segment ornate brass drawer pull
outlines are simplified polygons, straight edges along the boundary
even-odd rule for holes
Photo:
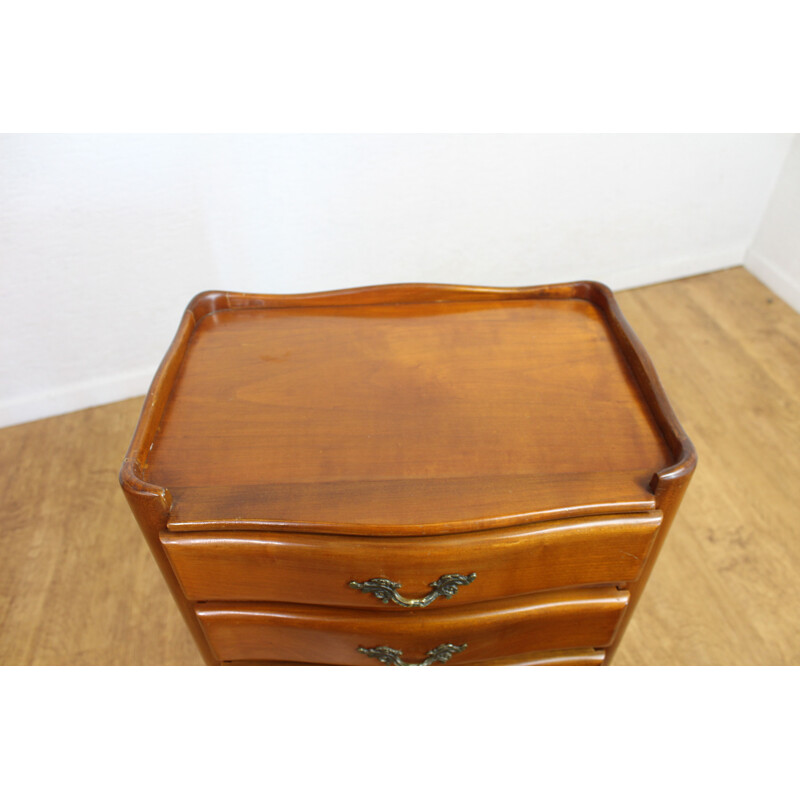
[[[391,600],[401,606],[409,608],[425,607],[429,605],[438,597],[450,598],[457,593],[459,586],[468,585],[476,578],[476,573],[474,572],[468,575],[454,574],[444,575],[428,585],[434,590],[423,598],[417,599],[404,598],[397,590],[401,588],[401,584],[384,578],[373,578],[362,583],[354,581],[349,582],[349,586],[365,593],[372,593],[385,604]]]
[[[445,663],[455,654],[462,652],[468,647],[466,643],[460,646],[449,643],[444,643],[429,651],[423,661],[417,664],[410,664],[402,660],[402,651],[386,646],[380,646],[372,648],[359,647],[358,651],[370,657],[376,658],[382,663],[394,666],[428,666],[438,662]]]

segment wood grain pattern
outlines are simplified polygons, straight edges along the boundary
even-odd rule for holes
[[[545,593],[524,598],[465,606],[387,615],[379,612],[293,604],[225,603],[201,603],[196,606],[197,613],[218,661],[249,660],[278,660],[347,665],[381,665],[378,661],[358,652],[359,647],[387,646],[401,650],[405,661],[421,662],[428,651],[443,643],[468,644],[468,650],[453,657],[452,663],[464,664],[527,653],[533,650],[602,647],[611,642],[628,600],[628,593],[610,589],[585,589],[574,591]]]
[[[174,490],[175,499],[166,525],[169,530],[182,533],[205,531],[279,530],[309,532],[315,531],[368,536],[386,532],[398,536],[425,533],[435,534],[483,530],[543,520],[570,518],[596,514],[626,514],[656,510],[656,499],[647,488],[644,471],[620,471],[608,473],[565,473],[549,475],[488,475],[467,478],[341,481],[280,485],[247,485],[240,487],[184,487]],[[326,510],[325,521],[290,517],[293,511]],[[464,519],[464,497],[469,497],[472,518]],[[345,522],[356,506],[361,520],[357,523]],[[388,523],[388,507],[397,509],[393,523]],[[429,522],[420,524],[422,510],[426,508]],[[545,508],[545,498],[551,499]]]
[[[632,361],[622,356],[622,327],[614,332],[596,298],[605,299],[604,288],[578,285],[502,291],[498,300],[479,299],[493,290],[454,287],[404,286],[348,291],[344,306],[340,293],[319,296],[320,306],[301,308],[299,298],[239,297],[255,307],[217,311],[198,320],[188,339],[182,328],[174,350],[183,352],[180,366],[168,365],[174,380],[162,380],[155,394],[167,399],[151,436],[139,436],[129,458],[140,465],[142,481],[168,490],[173,503],[168,524],[174,529],[259,527],[323,532],[420,534],[465,531],[577,514],[640,510],[656,505],[646,491],[655,474],[676,462],[633,375]],[[408,296],[431,296],[436,301],[396,302]],[[289,303],[289,308],[259,307],[262,303]]]
[[[655,361],[674,406],[703,458],[617,657],[617,664],[800,664],[800,522],[795,512],[800,502],[800,316],[743,269],[734,269],[623,293],[621,307]]]
[[[599,666],[604,663],[605,651],[601,649],[591,648],[584,649],[560,650],[553,650],[535,653],[527,653],[519,656],[491,659],[473,663],[472,666]]]
[[[329,535],[228,532],[207,534],[165,533],[160,536],[186,596],[192,600],[269,601],[353,607],[402,612],[400,605],[384,603],[347,585],[352,580],[363,582],[372,578],[385,578],[401,583],[404,597],[423,597],[431,591],[429,584],[444,574],[478,574],[473,583],[460,589],[452,598],[434,600],[436,607],[473,603],[564,587],[630,581],[637,579],[661,519],[661,513],[627,517],[598,517],[497,530],[474,534],[391,538]]]
[[[423,536],[468,532],[475,537],[460,549],[489,576],[476,593],[472,616],[483,621],[496,598],[554,587],[599,584],[626,586],[629,614],[638,600],[695,465],[695,452],[670,407],[647,354],[623,318],[611,291],[598,283],[578,283],[510,289],[405,284],[299,296],[208,294],[195,297],[155,378],[119,477],[123,490],[175,600],[207,664],[232,659],[307,660],[279,650],[291,639],[284,620],[322,614],[321,605],[261,614],[245,643],[222,646],[226,635],[240,634],[255,612],[241,605],[235,615],[209,614],[206,604],[195,615],[184,582],[200,579],[190,596],[208,602],[203,584],[222,571],[212,558],[197,573],[199,542],[189,551],[164,532],[212,531],[217,536],[212,551],[246,572],[278,555],[265,583],[279,596],[288,589],[302,603],[351,604],[340,589],[350,581],[312,563],[338,551],[335,568],[356,578],[346,561],[360,546],[350,541],[310,550],[311,532],[371,537],[373,559],[361,562],[374,578],[384,572],[379,537],[389,542],[406,535],[405,547],[396,551],[395,569],[418,578],[409,562],[426,549]],[[657,509],[661,521],[638,555],[607,550],[608,564],[593,564],[603,549],[584,546],[585,561],[564,572],[557,537],[549,542],[556,554],[536,560],[538,576],[519,567],[521,553],[499,568],[498,552],[511,544],[500,528],[543,520]],[[225,543],[222,531],[297,531],[298,541],[283,543],[289,571],[276,551],[277,541],[244,559],[242,542]],[[351,663],[322,628],[304,626],[319,663]],[[551,636],[535,641],[538,649],[602,645],[610,660],[620,640],[588,638],[577,641]],[[490,658],[520,651],[493,651],[511,614],[503,614],[481,630],[481,646]],[[322,579],[322,592],[291,570],[291,545],[308,553],[306,571]],[[180,581],[161,545],[168,544],[183,573]],[[390,620],[401,629],[414,614],[404,610]]]
[[[8,665],[172,665],[204,663],[120,491],[117,479],[120,454],[125,452],[142,405],[141,398],[130,400],[0,430],[0,533],[4,549],[0,561],[0,663]]]
[[[701,463],[614,662],[618,664],[800,664],[800,540],[797,515],[800,481],[800,317],[747,272],[739,268],[619,293],[616,298],[655,364],[677,414],[701,452]],[[198,664],[203,662],[119,491],[116,474],[143,404],[140,398],[0,430],[0,525],[4,552],[0,564],[0,664]]]
[[[526,653],[507,657],[495,658],[461,664],[458,660],[450,666],[599,666],[603,664],[605,657],[605,651],[601,649],[587,648],[577,648],[573,649]],[[317,666],[319,665],[300,662],[278,661],[252,661],[242,660],[222,662],[226,666]]]

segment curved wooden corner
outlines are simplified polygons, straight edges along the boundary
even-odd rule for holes
[[[209,314],[222,310],[228,310],[231,306],[228,292],[211,290],[202,292],[194,296],[188,305],[186,311],[192,315],[195,324]]]
[[[656,495],[661,495],[670,487],[688,480],[696,466],[697,460],[696,450],[677,418],[669,402],[651,359],[625,318],[611,290],[604,284],[593,281],[582,281],[575,284],[577,294],[600,308],[613,331],[640,389],[650,408],[655,420],[671,451],[675,461],[653,475],[648,488]]]
[[[687,437],[684,445],[675,464],[661,470],[655,474],[651,480],[650,489],[656,495],[662,494],[670,486],[688,479],[695,470],[698,459],[696,450]]]
[[[119,482],[140,524],[146,522],[149,527],[164,528],[166,524],[172,504],[172,497],[169,489],[149,483],[143,479],[141,465],[134,460],[126,457],[123,462],[119,475]]]
[[[145,481],[144,474],[148,455],[165,406],[169,391],[182,361],[189,340],[198,321],[207,315],[230,307],[228,293],[219,291],[205,291],[198,294],[189,302],[179,325],[177,332],[154,377],[146,397],[135,432],[119,473],[119,481],[140,525],[158,530],[166,527],[172,503],[172,497],[169,489]]]
[[[140,524],[157,530],[165,527],[173,499],[168,489],[148,482],[144,477],[147,460],[169,393],[169,389],[178,371],[197,320],[196,313],[211,313],[210,309],[225,302],[224,293],[216,292],[204,292],[194,298],[186,309],[176,334],[154,377],[144,402],[134,435],[123,462],[119,475],[119,481]]]

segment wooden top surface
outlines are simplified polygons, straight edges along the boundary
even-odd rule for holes
[[[486,528],[557,516],[647,510],[655,506],[649,485],[654,474],[675,461],[602,308],[565,291],[559,297],[452,295],[445,301],[386,302],[340,303],[278,307],[229,306],[204,315],[186,333],[182,357],[172,379],[156,389],[169,395],[141,472],[145,481],[170,490],[170,529],[271,527],[350,532],[441,532]]]

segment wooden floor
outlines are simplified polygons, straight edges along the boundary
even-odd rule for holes
[[[649,352],[678,415],[700,454],[699,467],[615,661],[621,665],[800,665],[800,317],[741,267],[618,294],[621,308]],[[203,663],[119,490],[117,473],[141,409],[141,398],[0,430],[0,664],[192,665]]]

